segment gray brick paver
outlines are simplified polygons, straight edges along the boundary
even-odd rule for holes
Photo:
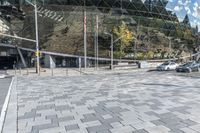
[[[42,124],[40,125],[36,125],[32,127],[32,129],[31,133],[35,133],[40,131],[39,130],[47,129],[56,127],[60,126],[57,124]]]
[[[97,125],[99,126],[88,127],[86,128],[89,133],[93,133],[98,132],[105,130],[111,129],[111,127],[109,127],[102,125]]]
[[[184,131],[177,129],[174,129],[170,130],[170,133],[184,133]]]
[[[44,132],[64,132],[64,129],[70,133],[92,133],[90,132],[109,133],[116,132],[123,133],[127,132],[140,133],[163,133],[181,133],[182,131],[186,133],[198,133],[200,120],[199,114],[200,100],[200,79],[191,79],[179,76],[150,73],[131,73],[133,74],[112,75],[94,75],[90,76],[65,78],[59,77],[19,77],[18,80],[17,90],[18,96],[18,126],[19,132],[30,132],[35,133]]]
[[[79,129],[79,128],[78,124],[73,124],[75,125],[69,125],[65,126],[66,131],[75,130]]]
[[[183,128],[179,129],[185,133],[200,133],[200,132],[194,130],[188,127]]]
[[[132,133],[149,133],[143,129],[139,129],[141,130],[137,130]]]

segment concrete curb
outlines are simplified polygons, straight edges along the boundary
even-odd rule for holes
[[[10,94],[12,87],[14,79],[13,77],[9,87],[8,92],[6,97],[1,111],[0,122],[0,132],[2,132],[3,127],[5,119],[5,118],[7,111],[9,101],[10,97]],[[6,76],[0,76],[0,78],[4,77],[3,78]]]
[[[6,97],[6,99],[2,110],[4,115],[3,117],[2,115],[1,128],[1,133],[17,133],[17,102],[16,85],[16,78],[14,77],[13,76],[12,80],[8,93]]]

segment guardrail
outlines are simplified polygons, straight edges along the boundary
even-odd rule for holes
[[[59,53],[55,52],[45,51],[42,50],[40,51],[44,54],[58,56],[67,57],[80,58],[84,58],[84,56],[75,55],[67,54]],[[193,54],[190,56],[186,56],[178,58],[163,59],[153,60],[147,60],[145,61],[152,62],[160,62],[174,60],[183,59],[193,57],[199,55],[200,55],[200,52],[196,52],[198,53]],[[22,50],[31,52],[35,52],[36,50],[28,48],[21,47],[15,46],[11,44],[8,44],[0,43],[0,46],[5,47],[15,48],[17,47]],[[130,61],[135,62],[140,61],[142,60],[137,60],[121,59],[115,59],[112,61],[125,62],[132,62]],[[112,59],[108,58],[103,58],[99,57],[98,60],[103,61],[109,61]],[[93,57],[89,57],[88,55],[87,59],[91,59],[94,60],[97,58]]]
[[[155,67],[159,65],[159,64],[164,62],[167,61],[176,60],[188,58],[195,56],[196,56],[200,55],[200,52],[193,54],[192,55],[178,58],[165,59],[151,60],[146,60],[150,65],[151,67]],[[67,54],[53,52],[47,51],[40,51],[44,54],[56,56],[66,57],[70,57],[75,58],[84,59],[84,56],[75,55]],[[33,49],[21,47],[15,46],[11,44],[8,44],[0,43],[0,46],[5,47],[13,48],[17,48],[22,50],[31,52],[35,52],[35,50]],[[141,61],[142,60],[135,60],[121,59],[123,60],[118,59],[114,59],[115,62],[130,62],[128,63],[132,62],[133,63]],[[111,59],[109,58],[103,58],[99,57],[98,60],[101,61],[107,61],[107,64],[104,64],[104,66],[110,66],[109,61],[111,61]],[[96,58],[94,57],[87,57],[87,59],[92,60],[96,60]],[[77,70],[75,68],[75,71],[80,71],[78,72],[84,74],[80,69],[81,69],[79,65],[79,69]]]

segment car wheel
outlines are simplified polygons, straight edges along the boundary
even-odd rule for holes
[[[168,66],[167,70],[169,71],[170,69]]]

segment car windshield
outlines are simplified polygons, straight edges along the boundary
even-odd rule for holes
[[[195,63],[193,62],[189,62],[187,63],[182,65],[182,66],[187,67],[192,65],[193,64]]]
[[[161,65],[169,65],[171,63],[168,62],[166,62]]]

